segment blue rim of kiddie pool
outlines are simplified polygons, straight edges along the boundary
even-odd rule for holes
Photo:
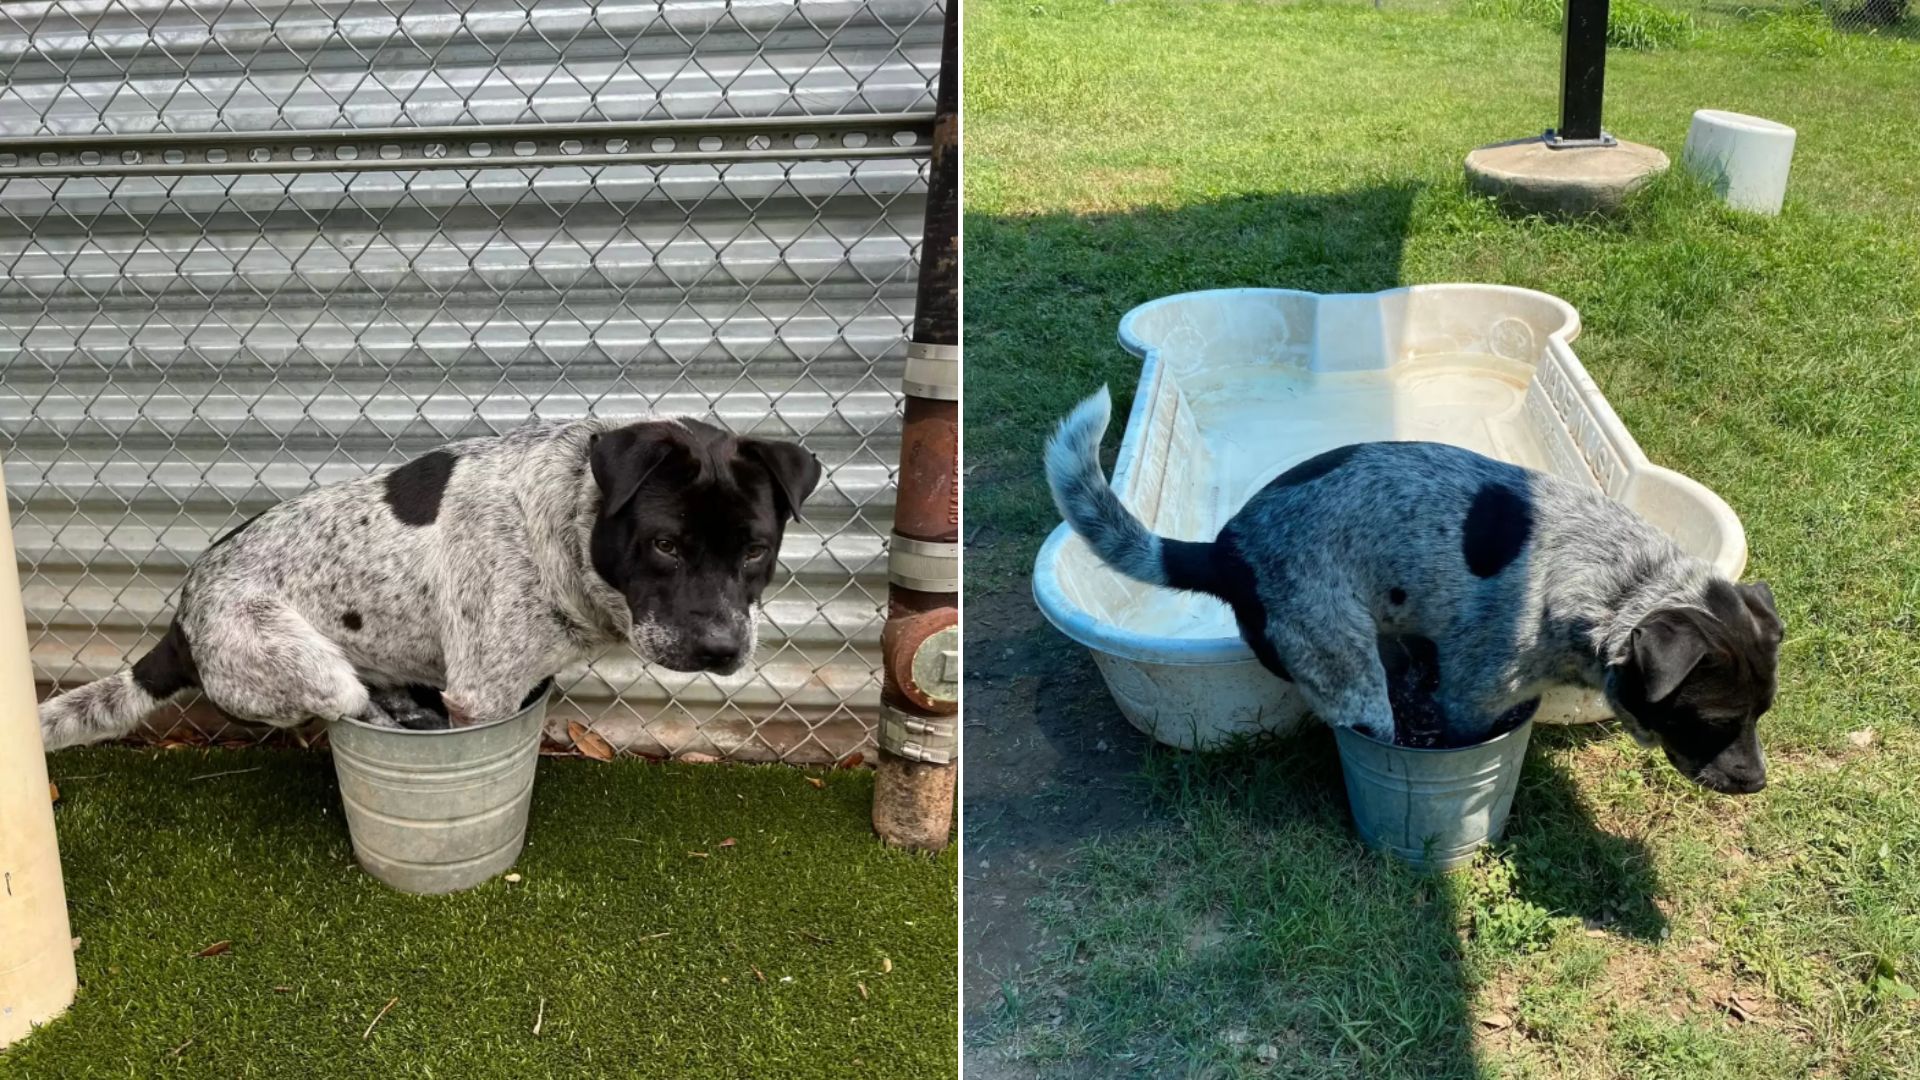
[[[524,718],[527,714],[547,704],[552,694],[555,681],[551,676],[542,681],[527,698],[519,710],[505,717],[477,725],[431,729],[410,729],[371,724],[353,717],[342,717],[329,723],[341,723],[385,735],[424,736],[439,736],[480,732]]]

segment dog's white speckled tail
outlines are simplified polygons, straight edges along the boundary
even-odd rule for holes
[[[44,746],[49,751],[121,737],[130,733],[163,702],[139,686],[131,670],[125,670],[47,700],[38,707]]]
[[[1150,585],[1166,586],[1170,584],[1162,555],[1162,539],[1151,532],[1123,505],[1106,480],[1098,461],[1099,447],[1111,416],[1111,396],[1105,386],[1079,403],[1061,423],[1045,450],[1045,467],[1053,499],[1062,516],[1104,562],[1126,576]]]

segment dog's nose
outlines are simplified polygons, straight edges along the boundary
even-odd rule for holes
[[[1725,794],[1752,794],[1763,790],[1767,784],[1765,768],[1721,768],[1720,775],[1722,782],[1720,789]]]
[[[701,668],[710,669],[730,668],[738,664],[741,658],[741,643],[738,635],[727,629],[713,629],[701,634],[696,640],[692,651],[694,660]]]

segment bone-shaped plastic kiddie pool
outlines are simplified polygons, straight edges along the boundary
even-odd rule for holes
[[[1119,342],[1145,362],[1115,468],[1114,488],[1152,530],[1177,539],[1210,540],[1247,498],[1284,470],[1323,450],[1363,440],[1423,440],[1449,443],[1595,487],[1627,505],[1688,550],[1736,579],[1747,556],[1742,526],[1726,503],[1697,481],[1649,462],[1569,347],[1581,325],[1572,305],[1542,292],[1496,285],[1440,284],[1368,294],[1327,295],[1271,289],[1214,290],[1171,296],[1136,307],[1120,321]],[[1294,729],[1306,710],[1292,686],[1266,672],[1238,636],[1228,607],[1210,597],[1139,585],[1110,570],[1063,524],[1048,538],[1037,559],[1033,588],[1041,610],[1062,633],[1090,648],[1115,700],[1133,725],[1162,742],[1185,748],[1213,747],[1234,734]],[[1609,715],[1598,695],[1566,688],[1546,695],[1537,720],[1580,723]]]

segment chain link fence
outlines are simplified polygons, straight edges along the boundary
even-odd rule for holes
[[[1916,12],[1911,0],[1822,0],[1822,7],[1827,17],[1836,28],[1853,32],[1885,33],[1920,39],[1920,12]]]
[[[802,762],[840,760],[872,744],[906,333],[910,325],[943,10],[931,0],[602,3],[67,0],[0,5],[0,328],[0,434],[35,663],[43,694],[105,675],[138,656],[165,628],[183,572],[216,535],[308,487],[399,463],[448,440],[504,432],[532,418],[706,414],[738,432],[801,439],[828,467],[819,493],[786,539],[754,666],[726,678],[650,669],[619,649],[564,675],[549,732],[585,723],[624,752]],[[163,740],[255,741],[263,735],[193,701],[157,715],[150,734]]]

